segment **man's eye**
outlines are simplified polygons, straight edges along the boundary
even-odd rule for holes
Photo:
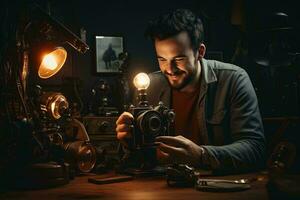
[[[161,62],[165,62],[167,60],[160,58],[158,58],[158,61]]]
[[[175,59],[176,62],[180,62],[185,61],[185,58],[179,58]]]

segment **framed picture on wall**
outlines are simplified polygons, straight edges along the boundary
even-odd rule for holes
[[[122,37],[110,36],[95,36],[96,44],[96,73],[120,73],[121,61],[120,63],[119,56],[122,52],[123,54],[123,39]]]

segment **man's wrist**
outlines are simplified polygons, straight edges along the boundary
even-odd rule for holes
[[[208,158],[207,160],[208,155],[206,154],[208,154],[206,149],[202,146],[201,145],[199,149],[200,153],[200,160],[199,167],[205,169],[209,169]]]

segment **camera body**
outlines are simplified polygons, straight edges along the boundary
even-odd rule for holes
[[[155,138],[159,136],[164,136],[173,135],[173,126],[174,122],[175,114],[173,110],[166,107],[163,103],[164,102],[160,102],[155,108],[147,104],[140,104],[136,107],[132,105],[129,109],[129,111],[133,116],[134,118],[132,130],[132,139],[129,143],[129,147],[133,149],[141,149],[155,146]]]

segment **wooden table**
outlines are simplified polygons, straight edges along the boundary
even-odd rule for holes
[[[170,187],[168,186],[164,177],[139,178],[126,182],[98,185],[88,182],[88,178],[92,175],[87,176],[77,177],[73,180],[71,180],[69,184],[55,188],[39,190],[23,191],[9,191],[0,195],[0,199],[39,199],[43,200],[50,199],[55,199],[59,200],[64,199],[89,199],[87,200],[96,199],[120,199],[143,200],[163,199],[168,200],[168,199],[177,200],[183,199],[186,200],[198,199],[209,200],[221,200],[223,199],[232,200],[236,199],[241,200],[252,200],[268,199],[268,195],[266,187],[267,175],[262,173],[256,173],[252,174],[248,174],[220,177],[216,178],[237,179],[242,178],[259,179],[251,183],[251,189],[238,192],[206,192],[198,191],[193,188],[182,188]]]

